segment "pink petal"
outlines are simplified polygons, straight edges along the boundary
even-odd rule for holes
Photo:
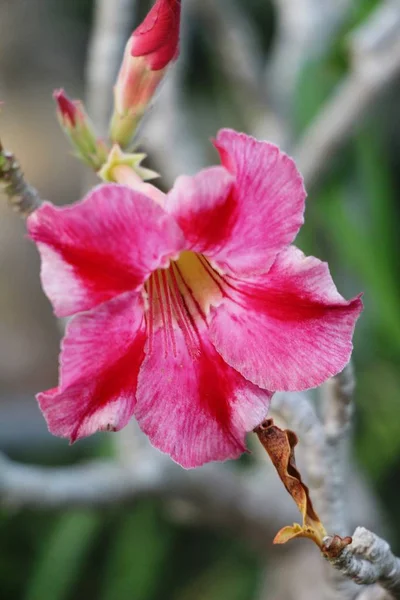
[[[94,433],[99,430],[118,430],[125,426],[133,414],[138,373],[144,354],[145,335],[144,316],[141,295],[133,293],[126,293],[86,313],[74,317],[68,325],[66,335],[63,341],[60,362],[60,384],[57,388],[38,394],[37,399],[46,419],[50,432],[58,436],[70,438],[71,442]]]
[[[168,453],[177,462],[187,468],[199,466],[209,461],[236,458],[245,450],[245,433],[251,430],[264,419],[269,405],[271,394],[246,381],[242,376],[226,364],[207,339],[203,338],[198,343],[197,353],[189,352],[180,329],[175,329],[175,353],[165,351],[164,333],[160,328],[154,335],[151,352],[146,357],[139,375],[135,415],[142,429],[149,437],[152,444],[162,451]]]
[[[132,56],[137,57],[144,56],[148,56],[150,67],[153,70],[160,70],[167,66],[170,61],[176,58],[178,54],[181,4],[181,0],[157,0],[143,22],[134,32],[132,38]]]
[[[313,257],[305,257],[301,251],[292,246],[280,253],[268,274],[240,282],[230,277],[231,287],[226,288],[227,297],[214,312],[210,328],[211,338],[216,348],[227,362],[253,383],[270,390],[301,390],[317,386],[343,369],[349,360],[352,349],[352,337],[355,323],[362,309],[360,297],[346,302],[339,294],[331,278],[327,264]]]
[[[210,258],[219,258],[226,253],[225,245],[230,244],[237,218],[236,204],[233,193],[234,177],[223,167],[213,167],[202,170],[196,176],[184,176],[178,177],[173,188],[166,198],[165,209],[176,219],[192,251],[205,254]]]
[[[51,301],[57,316],[66,316],[89,309],[126,291],[137,290],[153,270],[168,263],[170,257],[177,255],[184,243],[182,234],[174,221],[153,201],[142,194],[120,185],[111,184],[98,186],[81,201],[71,206],[59,208],[46,202],[28,218],[28,230],[31,238],[37,243],[42,261],[41,275],[43,288]]]
[[[236,219],[233,227],[229,228],[224,247],[215,259],[224,270],[239,275],[252,275],[266,272],[272,264],[278,252],[293,241],[303,222],[303,215],[306,195],[302,178],[292,159],[282,152],[274,145],[267,142],[260,142],[249,136],[226,129],[219,132],[215,144],[220,154],[223,166],[233,174],[236,180],[233,197],[230,202],[236,204]]]

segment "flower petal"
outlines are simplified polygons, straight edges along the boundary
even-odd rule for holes
[[[50,432],[58,436],[71,438],[71,442],[94,433],[99,430],[118,430],[126,425],[133,413],[138,372],[144,356],[145,332],[142,296],[134,293],[126,293],[92,310],[92,311],[74,317],[68,325],[66,335],[63,341],[60,362],[60,387],[38,394],[37,399],[46,419]]]
[[[352,335],[356,321],[362,309],[360,297],[346,302],[339,294],[331,278],[327,264],[313,257],[305,257],[301,251],[292,246],[279,254],[268,274],[240,282],[230,279],[231,287],[227,287],[227,296],[221,305],[215,309],[210,326],[210,336],[216,348],[226,361],[248,379],[261,387],[271,390],[301,390],[317,386],[343,369],[349,360],[352,349]]]
[[[264,419],[269,405],[271,394],[246,381],[240,374],[226,364],[206,338],[202,337],[197,353],[189,352],[180,329],[175,328],[175,352],[165,353],[164,334],[161,328],[153,336],[151,354],[147,346],[147,354],[139,375],[135,415],[141,428],[149,437],[152,444],[162,451],[168,453],[177,462],[187,468],[199,466],[209,461],[236,458],[245,450],[245,433],[251,430]]]
[[[236,203],[236,221],[224,246],[216,260],[221,267],[237,275],[252,275],[266,272],[272,264],[278,252],[293,241],[303,222],[303,215],[306,195],[302,178],[295,165],[294,161],[272,144],[258,141],[251,137],[228,129],[220,131],[214,143],[220,154],[223,166],[233,174],[236,180],[232,202]]]
[[[132,40],[132,48],[131,52],[133,57],[148,56],[151,69],[158,70],[165,68],[172,59],[176,58],[178,54],[181,4],[181,0],[157,0],[144,20],[133,33]]]
[[[205,169],[194,176],[179,176],[165,203],[165,209],[172,215],[179,225],[191,250],[198,253],[205,253],[210,258],[219,257],[225,250],[225,244],[230,243],[237,217],[236,204],[232,193],[235,179],[233,175],[223,167],[219,166]]]
[[[153,270],[168,263],[169,257],[177,255],[184,243],[182,234],[176,224],[160,206],[142,194],[120,185],[111,184],[98,186],[81,201],[69,207],[56,207],[46,202],[28,218],[28,234],[37,244],[42,260],[42,285],[52,303],[57,316],[67,316],[83,310],[87,310],[124,292],[138,289]]]

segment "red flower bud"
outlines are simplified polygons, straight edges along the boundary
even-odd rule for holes
[[[66,127],[70,126],[75,127],[77,123],[79,110],[79,103],[75,101],[71,101],[65,93],[63,89],[54,90],[53,97],[57,103],[58,109],[58,113],[61,121]]]
[[[179,51],[179,37],[181,4],[181,0],[158,0],[148,14],[144,21],[134,32],[132,38],[132,42],[131,53],[133,57],[137,57],[146,56],[148,64],[151,70],[160,70],[167,66],[170,61],[177,58]]]
[[[82,103],[77,100],[70,100],[62,88],[54,91],[53,96],[57,104],[57,114],[61,125],[71,142],[77,156],[83,161],[96,171],[100,169],[107,159],[107,149],[104,142],[97,138],[92,125],[85,111]]]
[[[115,87],[115,109],[111,125],[111,136],[114,141],[124,147],[128,146],[138,124],[164,75],[166,69],[171,61],[177,58],[179,51],[179,37],[181,4],[180,0],[157,0],[145,19],[133,33],[126,46],[124,56]]]

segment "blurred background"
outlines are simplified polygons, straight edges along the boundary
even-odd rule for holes
[[[364,290],[365,310],[356,330],[354,360],[357,382],[353,453],[357,471],[365,480],[388,528],[393,549],[400,554],[400,292],[399,237],[400,153],[400,10],[398,2],[369,0],[183,0],[182,57],[161,90],[158,102],[144,123],[141,140],[149,155],[148,165],[162,172],[161,185],[167,188],[178,173],[191,173],[217,159],[209,140],[220,127],[233,127],[279,144],[298,159],[309,187],[306,223],[296,243],[307,253],[328,261],[340,292],[348,298]],[[267,540],[262,551],[233,527],[205,526],[188,503],[146,496],[123,506],[39,509],[0,504],[0,600],[82,600],[238,600],[301,599],[288,590],[274,590],[285,552]],[[27,178],[48,199],[59,205],[79,199],[88,183],[83,167],[73,158],[57,122],[51,95],[55,88],[64,87],[70,96],[82,98],[94,68],[87,65],[88,47],[94,48],[93,25],[100,4],[90,0],[0,0],[0,100],[4,103],[0,117],[1,139],[21,161]],[[114,455],[114,435],[100,435],[72,447],[48,434],[33,394],[56,385],[60,329],[40,288],[38,255],[26,237],[23,221],[0,201],[0,450],[20,462],[59,466]],[[131,29],[143,18],[151,3],[125,0],[119,35],[120,56]],[[93,85],[89,102],[102,130],[111,100],[111,89],[103,91]],[[247,457],[234,468],[247,470],[254,459]],[[307,578],[307,572],[293,567],[292,576]],[[115,74],[118,64],[112,63],[103,66]],[[99,54],[97,70],[107,58]],[[280,502],[289,502],[282,487]],[[307,553],[317,552],[306,543]]]

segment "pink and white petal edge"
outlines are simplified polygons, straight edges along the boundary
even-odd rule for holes
[[[294,240],[303,222],[306,193],[301,175],[292,159],[284,153],[275,145],[229,129],[222,129],[213,143],[219,152],[222,164],[235,178],[235,183],[232,201],[236,204],[236,220],[229,239],[217,259],[224,262],[226,270],[238,276],[249,276],[267,272],[279,252]]]
[[[133,413],[136,400],[136,388],[139,369],[144,357],[144,346],[146,338],[142,298],[139,294],[126,293],[88,312],[74,317],[68,325],[62,348],[60,359],[60,387],[38,394],[37,398],[48,425],[50,432],[58,436],[70,438],[71,442],[101,430],[118,430],[127,424]]]
[[[57,316],[67,316],[83,310],[88,310],[127,291],[138,290],[151,272],[160,267],[166,266],[171,258],[176,257],[186,244],[181,231],[173,219],[151,199],[125,186],[114,184],[107,184],[96,187],[81,201],[67,207],[56,207],[46,202],[29,217],[27,223],[29,235],[37,244],[42,259],[41,274],[43,288],[52,303]]]

